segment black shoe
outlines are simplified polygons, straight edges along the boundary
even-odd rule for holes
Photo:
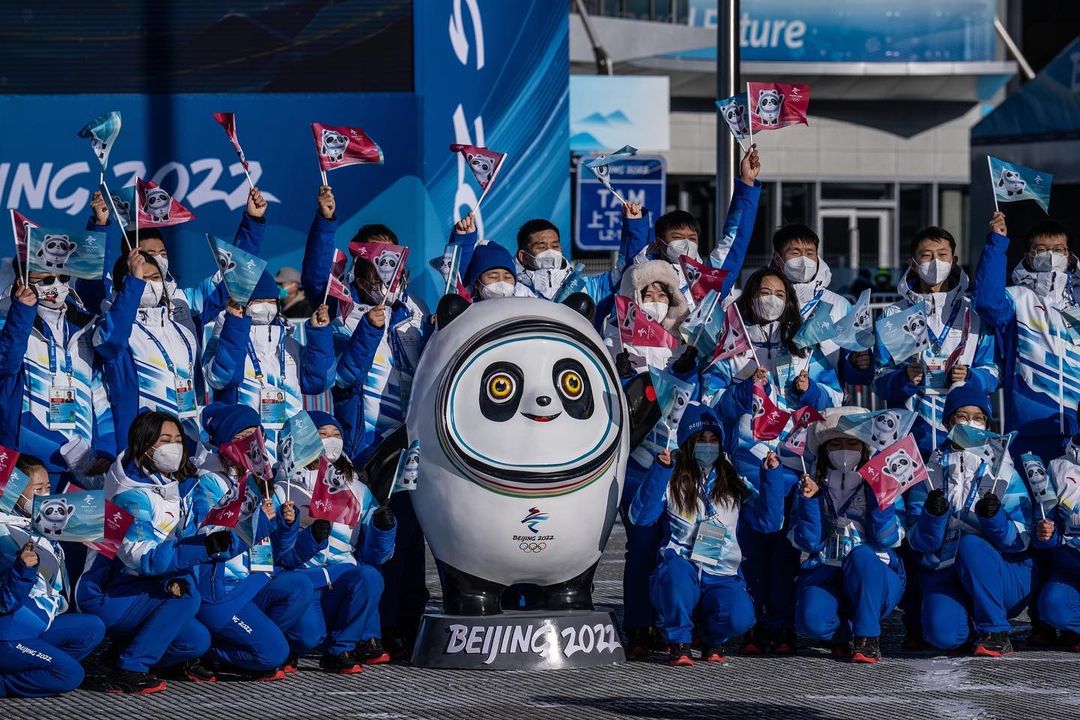
[[[320,659],[320,668],[328,672],[339,674],[355,674],[363,672],[362,663],[348,651],[340,654],[331,654],[323,655]]]
[[[796,639],[796,635],[794,629],[782,629],[773,636],[772,652],[777,655],[793,655],[797,652]]]
[[[290,654],[286,661],[286,662],[282,669],[285,674],[294,674],[298,673],[299,657],[297,654]]]
[[[627,631],[627,637],[626,654],[628,658],[643,658],[648,656],[650,652],[649,645],[651,639],[649,633],[649,628],[636,628]]]
[[[853,647],[851,657],[851,662],[856,663],[875,664],[881,659],[881,655],[879,641],[879,637],[855,637],[853,641]]]
[[[1029,648],[1045,648],[1056,647],[1058,640],[1058,634],[1055,628],[1045,624],[1040,623],[1033,626],[1031,631],[1025,640],[1024,645]]]
[[[359,642],[352,654],[357,660],[366,665],[373,665],[389,663],[391,659],[390,655],[383,646],[379,638],[372,638],[368,640]]]
[[[1058,646],[1076,653],[1080,653],[1080,634],[1070,630],[1063,630],[1058,639]]]
[[[114,669],[104,679],[105,692],[112,694],[135,694],[144,695],[164,691],[166,687],[166,681],[153,677],[147,673],[120,669]]]
[[[153,676],[165,680],[186,681],[198,683],[214,683],[217,679],[216,670],[199,660],[193,660],[169,666],[151,669]]]
[[[691,649],[689,644],[671,644],[669,654],[668,664],[672,666],[691,666],[694,664],[691,656]]]
[[[719,646],[708,646],[703,649],[701,657],[703,661],[713,663],[723,663],[727,661],[724,648]]]
[[[977,656],[990,657],[998,657],[1012,654],[1013,650],[1010,637],[1007,632],[994,632],[990,633],[983,633],[979,635],[974,645],[974,654]]]

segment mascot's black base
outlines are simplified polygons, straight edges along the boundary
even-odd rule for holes
[[[592,610],[592,583],[597,564],[593,565],[581,574],[565,582],[549,586],[524,585],[508,587],[461,571],[436,559],[442,585],[444,612],[449,615],[476,616],[502,615],[504,608],[553,611]]]
[[[613,612],[605,607],[594,610],[542,611],[507,611],[495,616],[471,616],[428,613],[423,618],[411,660],[413,666],[449,669],[483,669],[506,670],[580,668],[624,663],[626,658]]]

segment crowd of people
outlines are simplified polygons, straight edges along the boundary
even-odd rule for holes
[[[558,226],[539,218],[522,224],[515,253],[479,238],[471,215],[456,223],[448,241],[461,252],[461,285],[474,303],[529,296],[554,301],[571,279],[596,304],[595,322],[623,379],[662,370],[695,388],[672,439],[654,432],[630,451],[619,509],[628,534],[623,578],[625,647],[632,658],[665,651],[672,666],[693,664],[695,641],[705,661],[720,661],[727,652],[793,654],[797,631],[858,662],[878,662],[882,620],[900,606],[909,647],[995,656],[1011,653],[1010,620],[1027,609],[1034,627],[1027,644],[1080,649],[1080,442],[1076,434],[1080,335],[1072,322],[1079,268],[1065,228],[1049,219],[1026,232],[1023,257],[1007,287],[1005,216],[995,212],[969,297],[969,278],[957,262],[955,238],[944,228],[930,226],[910,239],[910,263],[886,316],[922,303],[930,342],[917,356],[896,363],[882,347],[854,352],[828,341],[805,347],[794,339],[818,303],[828,302],[835,322],[851,312],[851,302],[833,292],[818,236],[806,225],[785,225],[774,234],[771,264],[754,270],[736,292],[757,214],[760,160],[753,147],[743,156],[720,241],[705,254],[698,220],[682,210],[658,216],[633,203],[625,204],[621,247],[612,271],[582,279],[564,255]],[[263,274],[247,303],[231,300],[220,273],[185,286],[173,276],[163,236],[153,229],[124,237],[100,194],[93,197],[88,228],[104,231],[119,258],[105,279],[89,281],[35,271],[11,286],[0,336],[0,446],[19,451],[18,468],[31,479],[10,515],[0,516],[0,541],[26,536],[34,496],[95,487],[135,518],[114,558],[43,537],[7,544],[0,562],[0,696],[42,696],[68,691],[86,682],[115,693],[157,693],[170,681],[213,682],[221,675],[276,681],[297,670],[299,657],[317,652],[322,670],[345,674],[408,656],[426,601],[423,534],[405,492],[376,500],[361,469],[404,422],[412,379],[436,318],[405,289],[387,302],[389,275],[356,256],[346,277],[353,304],[344,314],[327,290],[338,241],[400,244],[390,226],[365,224],[353,238],[338,237],[336,198],[321,186],[301,268]],[[268,463],[278,463],[281,425],[305,408],[305,398],[330,392],[333,412],[309,411],[332,472],[363,501],[356,525],[310,519],[278,482],[258,486],[253,536],[205,522],[245,475],[221,446],[260,433]],[[930,477],[883,507],[858,471],[876,449],[846,421],[867,411],[844,403],[855,386],[871,386],[883,406],[914,412],[913,435]],[[749,351],[719,358],[681,340],[678,330],[696,307],[684,259],[726,271],[719,295],[737,306],[749,337]],[[986,432],[994,418],[990,396],[1005,386],[1004,427],[1018,434],[997,468],[957,440],[956,427]],[[615,295],[623,295],[676,339],[669,347],[637,346],[619,337]],[[257,188],[251,191],[234,240],[238,248],[259,254],[268,205]],[[1039,497],[1017,469],[1033,457],[1049,469],[1048,497]],[[793,415],[785,427],[764,433],[756,421],[764,402]],[[815,410],[801,453],[791,450],[799,410]],[[289,474],[290,486],[312,488],[322,458]],[[45,552],[61,560],[59,571],[41,572]]]

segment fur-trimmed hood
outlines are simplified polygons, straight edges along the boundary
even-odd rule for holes
[[[672,333],[678,325],[689,313],[689,304],[679,289],[680,279],[671,263],[661,260],[651,260],[646,262],[633,264],[625,271],[620,284],[619,293],[637,303],[642,302],[642,291],[649,285],[657,281],[664,287],[670,299],[668,311],[661,324]]]

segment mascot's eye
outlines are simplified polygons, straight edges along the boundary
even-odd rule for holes
[[[561,372],[558,377],[558,389],[564,396],[571,400],[576,400],[580,398],[584,390],[584,384],[581,375],[575,370],[569,369]]]
[[[516,381],[508,372],[499,372],[492,375],[487,382],[487,393],[489,398],[496,403],[503,403],[509,400],[514,394],[516,387]]]

